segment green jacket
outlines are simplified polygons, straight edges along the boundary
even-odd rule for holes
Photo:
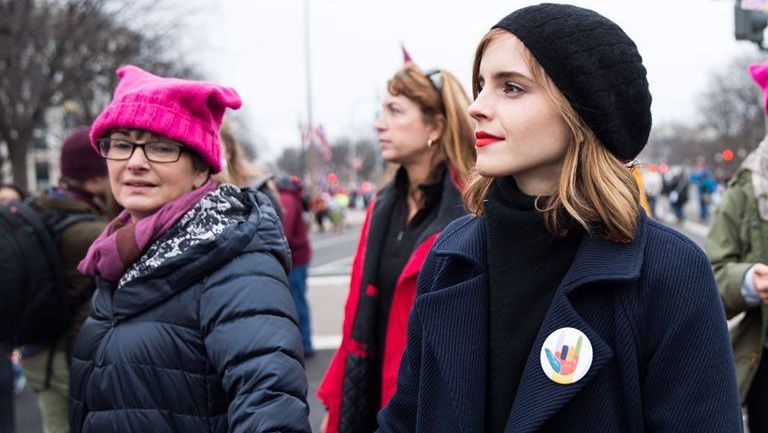
[[[82,275],[77,270],[78,264],[85,256],[89,247],[105,228],[107,221],[94,206],[84,201],[61,194],[45,192],[36,200],[43,211],[61,211],[69,213],[84,213],[93,214],[98,217],[92,220],[81,221],[73,224],[62,232],[59,247],[59,252],[66,280],[66,288],[73,307],[73,322],[65,337],[64,344],[58,344],[56,348],[63,350],[73,343],[83,323],[88,316],[91,297],[95,289],[95,284],[92,277]]]
[[[764,303],[757,306],[748,306],[740,292],[746,272],[756,263],[768,264],[768,223],[760,218],[752,184],[752,172],[743,170],[731,183],[715,213],[706,243],[706,250],[714,269],[718,286],[728,320],[744,313],[731,330],[740,395],[743,403],[759,365],[768,327],[768,305]]]

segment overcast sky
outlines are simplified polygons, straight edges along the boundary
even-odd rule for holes
[[[476,45],[489,28],[510,11],[538,2],[482,0],[310,0],[311,70],[314,121],[323,125],[330,138],[346,135],[371,134],[374,117],[386,81],[402,64],[400,41],[404,43],[418,65],[425,69],[439,67],[454,72],[469,90],[472,57]],[[276,158],[285,146],[299,146],[298,124],[306,118],[306,90],[304,48],[304,0],[203,0],[183,36],[182,44],[190,59],[209,79],[236,88],[244,101],[243,114],[250,127],[268,146],[259,152],[266,159]],[[707,74],[740,53],[755,52],[754,44],[735,41],[733,35],[733,2],[725,0],[584,0],[571,3],[594,9],[619,24],[637,44],[649,74],[653,103],[654,123],[694,119],[696,94],[705,89]]]

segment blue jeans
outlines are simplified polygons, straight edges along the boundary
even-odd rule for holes
[[[709,218],[709,202],[711,198],[711,194],[701,194],[699,199],[700,209],[700,218],[703,222],[707,222]]]
[[[311,340],[311,331],[310,312],[306,297],[306,285],[308,266],[304,265],[293,268],[289,275],[289,282],[291,290],[295,303],[298,314],[300,324],[300,328],[305,355],[309,355],[314,352]]]

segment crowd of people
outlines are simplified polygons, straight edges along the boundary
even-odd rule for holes
[[[322,430],[329,433],[406,432],[742,432],[742,406],[746,407],[750,433],[767,432],[768,366],[765,319],[768,309],[768,147],[765,140],[749,155],[724,193],[705,166],[666,171],[655,165],[633,168],[651,130],[651,95],[641,55],[633,40],[616,24],[593,10],[562,4],[543,4],[521,8],[501,18],[479,42],[474,56],[471,99],[452,73],[444,69],[424,70],[410,60],[389,78],[376,125],[383,159],[395,168],[392,178],[374,195],[369,187],[346,191],[333,185],[309,195],[298,177],[276,177],[248,163],[224,115],[243,103],[234,89],[209,82],[157,76],[132,65],[120,68],[113,98],[91,125],[71,132],[61,147],[61,178],[57,185],[31,197],[13,185],[0,185],[0,243],[18,246],[17,269],[5,269],[4,302],[18,307],[19,320],[0,329],[0,433],[13,432],[13,373],[9,353],[19,348],[27,383],[36,394],[46,433],[161,432],[310,432],[306,359],[314,355],[307,290],[312,212],[319,232],[343,223],[345,208],[367,208],[352,266],[340,345],[316,393],[326,409]],[[663,193],[680,219],[692,184],[696,186],[701,221],[713,220],[705,252],[680,233],[654,220]],[[33,287],[23,282],[38,276],[27,256],[53,259],[49,276]],[[768,90],[768,65],[757,65],[750,71],[761,89]],[[744,314],[730,337],[726,319]]]
[[[712,211],[720,202],[723,192],[726,187],[727,179],[716,179],[712,171],[701,161],[691,168],[681,165],[669,167],[665,164],[644,164],[641,171],[642,175],[643,191],[647,199],[649,207],[648,212],[650,216],[657,217],[660,213],[671,212],[678,223],[685,221],[689,217],[686,212],[691,196],[695,197],[697,203],[695,220],[703,224],[709,224]]]

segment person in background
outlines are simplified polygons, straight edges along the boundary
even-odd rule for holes
[[[0,183],[0,205],[7,205],[16,202],[21,201],[26,198],[26,194],[21,188],[14,184]]]
[[[469,100],[462,86],[450,72],[440,69],[424,72],[413,63],[408,63],[388,81],[382,111],[375,124],[381,146],[383,159],[397,167],[395,178],[380,191],[369,208],[354,259],[349,294],[345,309],[342,341],[316,394],[328,409],[326,432],[370,433],[376,429],[376,414],[395,392],[398,367],[404,350],[407,319],[413,305],[417,278],[427,252],[441,231],[448,223],[464,214],[461,204],[460,190],[474,162],[472,122],[466,112]]]
[[[742,420],[726,320],[713,275],[704,253],[689,239],[647,217],[640,207],[639,190],[630,168],[646,143],[651,129],[651,97],[645,69],[636,45],[617,24],[591,10],[564,4],[543,4],[522,8],[501,19],[478,43],[472,77],[475,99],[468,111],[476,121],[477,171],[464,190],[465,204],[471,214],[446,226],[423,264],[395,394],[379,415],[379,432],[418,433],[460,431],[465,433],[540,432],[689,432],[740,433]]]
[[[0,433],[16,433],[14,400],[15,390],[14,384],[15,380],[11,356],[14,349],[5,343],[0,343]]]
[[[645,211],[646,215],[651,215],[649,204],[646,195],[644,191],[644,182],[643,175],[640,170],[638,165],[633,165],[631,168],[631,172],[638,188],[639,194],[639,203],[642,209]]]
[[[765,137],[745,159],[731,180],[713,217],[705,246],[714,270],[727,318],[744,315],[735,325],[731,332],[739,388],[742,404],[746,406],[750,433],[768,432],[768,329],[765,324],[768,319],[768,233],[768,137]],[[766,103],[763,108],[768,114],[768,63],[754,64],[749,69],[751,76],[764,92]]]
[[[320,233],[325,233],[325,220],[329,218],[330,211],[327,198],[326,200],[327,193],[318,191],[315,194],[311,202],[310,207],[312,214],[313,214]]]
[[[665,185],[665,189],[668,195],[669,201],[678,223],[682,223],[686,219],[685,208],[689,198],[689,188],[690,184],[684,168],[680,167],[676,167],[669,182]]]
[[[311,319],[310,309],[306,297],[308,268],[312,257],[312,250],[308,233],[307,225],[304,218],[303,193],[303,187],[297,177],[281,178],[277,185],[280,200],[283,211],[282,218],[285,233],[292,255],[292,266],[289,276],[289,283],[297,309],[302,337],[305,358],[312,357],[315,352],[312,344]]]
[[[710,208],[712,202],[712,198],[717,189],[717,183],[712,173],[702,161],[696,165],[695,169],[690,176],[690,182],[697,187],[699,206],[699,218],[700,222],[705,223],[709,222]]]
[[[81,216],[82,220],[75,222],[62,231],[59,238],[59,255],[65,279],[65,289],[71,304],[73,320],[69,330],[57,341],[48,346],[25,346],[22,351],[24,372],[29,386],[36,394],[45,433],[69,433],[69,367],[73,344],[88,313],[95,286],[93,277],[82,275],[77,269],[78,264],[85,256],[88,249],[106,226],[106,204],[111,194],[105,161],[91,147],[88,127],[83,126],[76,129],[65,139],[61,147],[60,160],[61,179],[58,185],[42,193],[35,201],[44,213],[57,213],[63,216]]]
[[[644,182],[644,188],[647,199],[651,217],[656,218],[657,216],[657,211],[656,209],[659,198],[663,190],[663,178],[656,165],[652,164],[645,165]]]
[[[222,125],[220,136],[222,159],[222,171],[213,178],[220,183],[229,183],[242,188],[251,187],[263,193],[269,198],[277,213],[281,214],[280,202],[277,198],[277,190],[273,174],[263,171],[254,163],[248,160],[240,142],[238,141],[230,124],[225,121]]]
[[[90,132],[91,144],[107,162],[110,185],[116,199],[124,209],[100,234],[77,269],[97,280],[89,317],[82,328],[73,350],[70,389],[70,420],[73,433],[204,433],[278,431],[309,432],[306,373],[303,364],[301,336],[287,277],[291,259],[278,215],[266,196],[255,191],[212,181],[211,176],[222,170],[219,128],[227,108],[238,109],[242,104],[236,90],[209,82],[160,77],[130,65],[116,71],[120,80],[111,102],[96,119]]]
[[[12,361],[13,353],[13,348],[0,342],[0,433],[15,433],[15,420],[14,399],[18,370],[17,364]],[[22,189],[14,184],[4,183],[0,183],[0,206],[6,206],[25,199],[26,195]]]

